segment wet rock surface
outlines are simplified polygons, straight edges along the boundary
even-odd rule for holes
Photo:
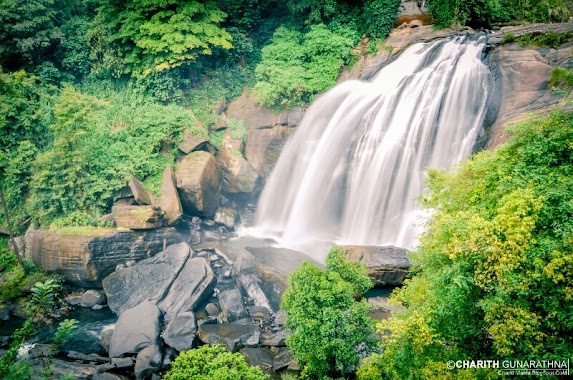
[[[396,286],[402,284],[411,265],[407,255],[408,250],[402,248],[394,247],[362,246],[348,246],[340,246],[345,252],[349,260],[353,262],[362,262],[368,269],[368,275],[373,282],[375,286]]]

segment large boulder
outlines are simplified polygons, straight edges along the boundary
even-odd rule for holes
[[[278,158],[286,140],[294,129],[292,127],[296,126],[300,122],[302,110],[298,110],[291,112],[284,111],[279,113],[273,111],[259,106],[253,96],[246,89],[241,96],[229,104],[226,113],[227,116],[243,121],[248,130],[247,142],[245,148],[244,156],[252,168],[260,175],[264,177],[268,176]],[[250,173],[248,167],[243,163],[239,164],[235,163],[238,167],[234,169],[237,172]],[[248,178],[254,179],[251,173]]]
[[[184,266],[172,283],[168,292],[158,304],[160,308],[165,314],[165,321],[171,321],[182,312],[196,310],[197,306],[206,299],[211,296],[216,282],[216,278],[214,273],[206,259],[198,257],[188,259]]]
[[[224,137],[220,148],[217,160],[221,169],[222,179],[222,191],[229,193],[249,193],[254,191],[258,185],[259,175],[247,160],[241,155],[244,148],[244,144],[242,140],[238,139],[232,139],[230,132],[227,132]]]
[[[200,303],[212,294],[216,279],[212,270],[204,258],[191,258],[192,250],[185,242],[167,247],[166,250],[148,259],[140,261],[136,265],[116,271],[104,279],[103,286],[107,296],[110,309],[117,314],[121,314],[125,310],[139,304],[144,301],[149,301],[157,305],[164,314],[165,320],[169,322],[182,312],[195,310]]]
[[[202,151],[198,151],[185,156],[177,165],[176,170],[177,186],[184,211],[190,215],[196,215],[209,217],[213,216],[219,206],[220,184],[220,178],[219,169],[216,158],[212,154]]]
[[[230,352],[236,352],[240,349],[246,347],[255,347],[259,344],[260,338],[260,329],[258,326],[250,324],[249,325],[229,324],[204,324],[199,327],[198,331],[198,335],[202,342],[212,345],[223,344]]]
[[[123,228],[135,229],[136,230],[155,229],[165,225],[164,211],[158,206],[153,205],[135,206],[119,204],[112,207],[112,217],[118,227]]]
[[[144,231],[139,231],[110,228],[77,227],[79,228],[69,228],[53,231],[29,229],[26,234],[26,257],[47,272],[53,272],[63,275],[66,280],[77,286],[90,287],[101,287],[101,281],[115,269],[118,264],[145,259],[162,250],[163,246],[185,241],[185,237],[172,228],[166,228]]]
[[[175,319],[168,324],[163,334],[163,339],[167,345],[180,352],[188,350],[194,347],[197,330],[197,325],[195,316],[193,312],[182,312]]]
[[[176,180],[174,172],[171,166],[167,166],[163,172],[161,192],[161,196],[158,201],[158,204],[164,212],[167,224],[172,225],[179,221],[183,214],[183,211],[178,192]]]
[[[107,296],[109,308],[120,316],[125,310],[130,309],[145,301],[149,301],[155,304],[159,303],[165,296],[173,283],[189,258],[191,251],[190,247],[185,243],[180,243],[168,247],[162,252],[153,257],[140,261],[136,265],[116,271],[103,280],[102,285]]]
[[[411,265],[407,255],[408,250],[390,246],[386,247],[372,246],[341,246],[348,258],[352,262],[362,262],[368,269],[368,275],[373,282],[375,286],[396,286],[402,284]]]
[[[125,311],[120,315],[112,334],[109,351],[109,356],[112,358],[120,357],[125,354],[134,354],[151,345],[161,345],[161,340],[159,336],[161,331],[161,312],[157,306],[151,302],[146,301],[133,308]]]

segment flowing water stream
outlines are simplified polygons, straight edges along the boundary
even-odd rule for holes
[[[282,246],[303,251],[321,260],[330,242],[364,245],[393,245],[408,248],[415,246],[423,224],[423,214],[419,210],[419,198],[422,194],[428,168],[443,168],[451,166],[469,156],[484,122],[491,80],[489,69],[482,60],[485,44],[485,37],[466,36],[413,45],[368,81],[346,81],[319,98],[310,106],[297,130],[287,143],[261,194],[255,217],[255,234],[274,238]]]

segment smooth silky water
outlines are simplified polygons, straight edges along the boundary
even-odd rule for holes
[[[424,223],[424,213],[420,212],[419,198],[422,194],[428,168],[446,168],[470,156],[484,122],[492,79],[488,68],[482,60],[486,37],[471,36],[437,40],[413,45],[368,81],[347,81],[337,86],[319,98],[309,107],[301,123],[287,143],[261,194],[254,220],[254,227],[247,230],[249,234],[273,238],[282,246],[304,252],[321,261],[331,243],[365,245],[392,245],[407,248],[414,248]]]

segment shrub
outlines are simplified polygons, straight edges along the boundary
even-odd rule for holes
[[[555,67],[552,71],[549,81],[552,86],[556,88],[561,88],[568,91],[573,87],[573,71],[568,69],[559,67]]]
[[[283,27],[277,29],[273,36],[272,43],[262,48],[262,61],[255,69],[257,82],[254,88],[254,92],[257,99],[261,104],[268,107],[300,105],[311,101],[314,95],[324,92],[335,84],[341,68],[345,62],[349,62],[353,39],[347,36],[333,32],[324,25],[320,24],[311,27],[307,33],[302,33]]]
[[[411,258],[419,272],[391,297],[408,308],[395,316],[379,329],[388,332],[382,339],[384,353],[367,365],[375,365],[385,378],[425,377],[458,376],[482,376],[476,372],[467,371],[449,372],[443,368],[447,360],[527,359],[543,357],[548,360],[561,360],[573,351],[573,328],[570,305],[573,298],[573,140],[573,114],[569,112],[555,112],[548,117],[513,126],[508,131],[513,137],[497,150],[480,153],[452,173],[431,171],[423,203],[434,211],[420,240],[421,246]]]
[[[370,353],[375,345],[373,322],[369,315],[370,305],[364,300],[357,302],[354,297],[356,291],[363,291],[372,286],[361,265],[349,263],[339,248],[334,247],[330,252],[326,262],[327,266],[326,270],[322,270],[310,263],[304,262],[299,269],[290,276],[289,287],[283,297],[282,306],[287,314],[287,327],[293,330],[293,334],[287,338],[287,344],[303,369],[303,376],[320,379],[339,376],[352,372],[358,364],[361,353]]]
[[[363,16],[365,23],[365,30],[368,35],[373,38],[378,38],[382,39],[386,38],[394,26],[395,19],[398,13],[398,8],[400,4],[401,0],[367,0],[364,5]]]
[[[44,282],[36,282],[31,289],[32,297],[28,303],[27,308],[35,314],[44,315],[48,314],[56,307],[58,294],[61,289],[61,285],[54,279],[49,279]]]
[[[177,153],[175,146],[180,141],[183,127],[194,131],[198,128],[187,110],[175,105],[161,105],[127,87],[120,92],[110,89],[88,86],[84,92],[68,87],[63,90],[56,102],[54,109],[56,120],[52,127],[55,138],[51,147],[38,155],[34,164],[31,209],[37,221],[43,226],[68,223],[79,225],[97,225],[97,218],[108,211],[116,191],[124,187],[131,174],[153,185],[151,191],[158,192],[162,172],[166,165],[172,164]],[[206,135],[206,130],[194,132]]]
[[[171,369],[167,372],[164,378],[166,380],[202,380],[206,379],[229,380],[264,380],[268,377],[263,374],[260,368],[255,366],[249,366],[246,362],[244,357],[239,353],[233,353],[227,352],[223,346],[218,345],[214,346],[205,345],[198,348],[183,352],[173,361]]]

